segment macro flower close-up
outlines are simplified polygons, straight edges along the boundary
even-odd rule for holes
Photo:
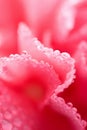
[[[13,1],[9,0],[0,0],[0,130],[87,130],[87,16],[87,0],[17,0]]]

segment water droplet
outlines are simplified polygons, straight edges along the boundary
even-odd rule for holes
[[[83,120],[82,121],[82,126],[85,127],[87,126],[87,122]]]
[[[72,108],[74,113],[77,113],[77,109],[74,107]]]
[[[64,99],[60,97],[58,97],[58,100],[62,102],[63,103],[65,103]]]
[[[78,119],[81,119],[81,117],[79,113],[76,114],[76,115]]]
[[[14,55],[12,54],[8,57],[13,58]]]
[[[64,52],[63,51],[62,56],[65,58],[70,58],[70,55],[68,53]]]
[[[70,102],[69,102],[67,104],[69,107],[73,107],[73,104]]]
[[[55,57],[56,55],[57,57],[60,53],[60,51],[56,50],[54,52]]]
[[[21,52],[23,53],[21,54],[27,54],[29,53],[25,50]]]

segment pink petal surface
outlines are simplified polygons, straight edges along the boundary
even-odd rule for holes
[[[54,18],[56,8],[61,4],[63,0],[59,1],[61,0],[47,0],[49,1],[45,0],[36,0],[38,1],[32,0],[19,0],[20,5],[23,7],[24,11],[25,19],[25,23],[26,21],[31,28],[35,36],[37,36],[40,40],[42,37],[43,34],[44,36],[44,32],[51,26],[53,22],[52,18]]]
[[[25,100],[16,93],[14,91],[10,91],[6,86],[2,86],[4,85],[0,83],[0,129],[3,130],[30,130],[28,129],[32,130],[35,130],[35,126],[37,123],[36,116],[38,112],[38,111],[31,106],[29,102],[25,102],[27,101]]]
[[[87,41],[87,18],[85,17],[87,14],[87,0],[81,1],[82,0],[71,1],[67,0],[63,1],[56,0],[52,1],[29,0],[21,0],[13,2],[9,0],[8,1],[2,0],[0,2],[0,12],[4,12],[0,14],[0,56],[7,55],[11,53],[17,53],[18,51],[21,53],[26,50],[29,53],[18,55],[12,55],[7,58],[0,58],[0,79],[3,84],[0,83],[1,87],[0,88],[0,130],[9,130],[13,129],[23,130],[27,129],[36,130],[50,130],[65,130],[65,128],[71,130],[84,130],[86,125],[84,121],[80,119],[80,115],[76,112],[76,108],[70,107],[73,104],[69,103],[68,105],[60,98],[53,95],[49,102],[49,98],[55,90],[55,93],[64,97],[66,101],[71,101],[78,109],[83,118],[87,120],[87,104],[86,106],[87,98],[86,94],[87,86],[87,51],[87,42],[80,42],[83,40]],[[33,37],[30,30],[28,29],[26,25],[20,23],[18,33],[19,36],[18,41],[18,47],[17,44],[17,25],[20,20],[25,20],[28,24],[32,30],[33,34],[39,38],[45,45],[54,48],[51,49],[44,47],[37,39]],[[45,105],[42,110],[40,106],[40,112],[33,110],[32,103],[34,99],[35,102],[39,101],[41,107],[41,102]],[[69,52],[75,58],[76,62],[76,78],[74,83],[69,87],[69,85],[73,82],[75,70],[74,67],[74,61],[65,51]],[[10,107],[15,108],[17,114],[18,115],[14,116]],[[62,53],[58,51],[53,51],[53,49],[58,49],[64,52]],[[23,106],[21,106],[21,102],[25,102]],[[60,92],[64,92],[61,95]],[[65,88],[69,88],[65,90]],[[40,95],[38,98],[38,94]]]
[[[69,54],[64,52],[65,53],[60,53],[58,50],[54,51],[52,51],[54,50],[43,46],[37,39],[32,36],[31,32],[27,26],[25,24],[21,23],[20,23],[18,32],[19,36],[18,40],[19,44],[19,51],[20,53],[25,50],[35,59],[37,59],[39,61],[43,60],[43,61],[48,63],[49,64],[53,66],[53,68],[61,81],[61,82],[63,85],[58,87],[59,91],[63,91],[64,88],[68,87],[69,84],[71,84],[73,78],[74,78],[73,74],[75,73],[74,66],[74,61],[70,56]]]
[[[77,113],[77,109],[73,107],[72,103],[70,103],[66,104],[64,100],[60,97],[57,97],[54,93],[50,99],[48,103],[45,107],[41,113],[41,118],[40,125],[38,129],[38,130],[42,129],[43,130],[66,130],[64,129],[71,130],[85,130],[86,124],[86,122],[85,121],[81,119],[80,115]]]
[[[18,0],[13,1],[9,0],[0,0],[0,56],[3,56],[8,55],[12,53],[17,53],[17,28],[19,21],[23,20],[24,19],[23,16],[24,18],[23,14],[22,9],[17,1]]]
[[[74,104],[81,114],[83,118],[83,119],[87,120],[87,43],[85,41],[81,41],[83,42],[79,43],[78,47],[74,55],[72,56],[75,58],[76,62],[76,77],[75,81],[69,88],[64,91],[64,93],[60,94],[66,101],[70,101]]]
[[[54,21],[52,33],[52,42],[51,40],[52,45],[51,46],[55,49],[60,49],[62,51],[66,51],[72,54],[74,53],[77,48],[77,46],[81,40],[86,40],[87,42],[87,18],[85,17],[87,13],[87,1],[85,0],[81,1],[83,0],[80,0],[76,1],[66,1],[61,5],[60,12],[56,12],[56,15]]]
[[[77,74],[77,78],[78,88],[76,90],[77,103],[79,103],[82,107],[78,109],[81,109],[81,112],[84,114],[82,114],[87,121],[87,111],[86,113],[87,106],[86,101],[87,103],[87,42],[83,41],[81,43],[80,42],[77,50],[75,54],[74,53],[74,57],[76,60],[76,64]],[[80,97],[80,102],[79,100]],[[78,94],[77,92],[78,90]]]
[[[79,44],[77,49],[73,56],[75,58],[76,62],[76,66],[78,75],[81,76],[82,81],[83,80],[85,80],[87,76],[87,42],[85,41],[81,41]]]
[[[79,118],[76,117],[79,116],[76,112],[76,111],[75,107],[74,110],[66,104],[61,99],[56,96],[52,96],[51,100],[50,98],[53,92],[60,82],[57,75],[53,69],[48,63],[40,61],[39,62],[36,60],[31,58],[31,57],[28,53],[24,53],[20,55],[12,55],[9,57],[1,58],[0,60],[1,64],[0,69],[1,75],[0,79],[2,82],[0,89],[1,113],[2,118],[0,119],[1,121],[0,127],[4,130],[7,128],[10,130],[13,128],[14,129],[23,130],[27,129],[36,130],[41,130],[39,129],[46,130],[56,130],[58,129],[65,130],[65,128],[73,130],[84,130],[86,125],[86,122],[79,119]],[[31,81],[36,83],[41,82],[41,89],[44,89],[44,85],[46,88],[47,96],[45,96],[45,102],[42,102],[43,106],[39,105],[42,104],[39,102],[38,106],[34,105],[32,101],[33,101],[32,96],[28,92],[28,97],[24,90],[25,88],[26,90],[26,86],[28,83],[28,88]],[[30,80],[31,78],[32,77],[36,78],[37,79]],[[36,100],[38,99],[34,100],[34,101],[38,101]],[[43,83],[44,81],[45,85]],[[23,91],[20,90],[24,89],[23,90]],[[36,91],[36,90],[37,89],[33,90]]]
[[[47,99],[59,85],[61,82],[59,78],[53,69],[48,63],[44,63],[44,61],[39,62],[36,60],[31,58],[29,54],[27,53],[24,54],[20,55],[12,55],[8,58],[1,58],[0,61],[0,79],[4,84],[8,86],[9,89],[15,89],[15,91],[24,96],[25,96],[33,101],[33,99],[36,103],[38,101],[42,102],[45,98],[45,102]],[[41,95],[40,96],[40,97],[37,96]]]
[[[39,130],[43,129],[41,130],[59,130],[57,129],[65,130],[66,127],[67,129],[68,130],[85,130],[86,123],[85,121],[80,119],[80,115],[75,111],[77,111],[76,108],[71,107],[71,104],[65,104],[64,100],[62,98],[58,97],[55,95],[52,96],[45,105],[45,106],[39,109],[34,108],[30,102],[23,97],[16,93],[12,90],[9,90],[8,87],[4,86],[2,85],[4,84],[0,84],[0,129],[3,130]]]

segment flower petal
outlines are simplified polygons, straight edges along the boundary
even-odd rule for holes
[[[81,40],[87,40],[87,18],[85,17],[87,14],[87,1],[85,0],[75,0],[77,1],[67,0],[67,1],[65,0],[61,5],[60,10],[56,11],[56,16],[55,14],[54,22],[51,32],[52,32],[51,37],[52,37],[51,42],[50,41],[52,47],[55,49],[60,49],[62,51],[66,51],[70,53],[71,54],[73,54],[77,48],[78,45]]]
[[[80,115],[77,113],[77,109],[73,107],[71,103],[66,104],[64,100],[60,97],[57,97],[54,93],[54,96],[53,94],[47,105],[43,109],[40,121],[40,126],[38,127],[41,127],[37,130],[43,129],[42,130],[66,130],[64,129],[71,130],[85,130],[86,124],[86,122],[85,121],[81,119]]]
[[[10,91],[6,86],[2,86],[4,85],[0,83],[0,129],[3,130],[26,130],[24,129],[28,130],[30,129],[35,130],[35,125],[37,125],[38,111],[31,106],[29,102],[26,102],[26,100],[22,100],[24,99],[15,93],[13,92],[15,91]]]
[[[61,0],[53,0],[55,1],[51,0],[46,1],[48,0],[36,0],[38,1],[32,0],[19,0],[20,5],[22,5],[24,10],[25,20],[31,28],[35,36],[37,36],[40,40],[45,30],[50,26],[51,26],[51,25],[53,21],[51,20],[53,16],[54,18],[54,14],[58,4],[59,6],[60,4],[62,1],[63,0],[59,1]]]
[[[75,50],[75,54],[72,56],[75,58],[76,62],[76,78],[74,83],[72,84],[71,85],[71,86],[62,93],[59,95],[62,96],[67,102],[71,101],[76,107],[81,115],[82,115],[83,119],[87,120],[87,43],[84,41],[83,41],[80,43],[79,44],[76,51]]]
[[[44,61],[39,62],[36,60],[31,58],[29,54],[27,53],[25,53],[20,55],[14,54],[16,55],[11,55],[10,57],[6,58],[1,58],[0,61],[0,81],[1,81],[10,89],[15,89],[16,92],[23,95],[23,96],[28,98],[32,101],[34,100],[36,102],[41,102],[45,100],[45,102],[54,91],[61,82],[59,78],[56,74],[52,67],[47,63],[44,63]]]
[[[64,85],[62,85],[59,89],[59,91],[63,91],[64,88],[68,87],[71,83],[74,77],[75,76],[73,76],[75,72],[74,67],[74,61],[70,56],[70,55],[64,52],[65,53],[60,53],[58,50],[54,51],[52,51],[54,50],[43,46],[36,38],[33,38],[33,37],[30,30],[29,29],[25,24],[21,23],[20,23],[18,31],[19,37],[18,42],[19,40],[19,51],[21,52],[25,50],[35,59],[37,59],[39,61],[43,60],[44,62],[48,62],[48,64],[52,65],[54,69],[56,72],[56,73],[60,79],[62,84],[64,83]]]
[[[22,16],[21,14],[20,16],[19,6],[16,2],[16,1],[14,2],[10,0],[6,1],[7,0],[0,0],[0,57],[2,56],[9,55],[9,54],[17,52],[17,25],[19,21],[23,19]]]

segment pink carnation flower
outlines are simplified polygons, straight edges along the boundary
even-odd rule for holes
[[[62,51],[62,52],[65,51],[69,52],[75,60],[76,62],[76,78],[73,84],[67,89],[63,92],[61,96],[63,96],[67,101],[71,101],[77,107],[83,118],[87,120],[87,111],[86,113],[87,107],[87,102],[86,104],[87,94],[86,92],[87,88],[87,43],[87,17],[86,19],[87,11],[87,0],[79,0],[73,1],[69,0],[59,1],[51,1],[46,4],[45,3],[40,6],[40,1],[34,3],[34,1],[28,3],[28,1],[26,0],[25,4],[26,6],[25,12],[26,16],[26,20],[30,26],[34,35],[38,37],[46,46],[51,47],[54,49],[58,49]],[[37,9],[37,8],[41,7],[42,13]],[[46,13],[45,14],[44,8],[46,8],[48,12]],[[28,6],[29,4],[31,8],[28,8],[27,4]],[[26,49],[28,50],[28,46]],[[32,11],[28,10],[31,9]],[[42,18],[45,17],[45,19]]]
[[[86,123],[81,117],[87,121],[87,92],[86,94],[87,86],[87,30],[87,18],[85,17],[87,13],[87,0],[78,0],[74,1],[70,0],[50,0],[46,1],[36,0],[16,0],[13,2],[10,0],[0,0],[0,18],[0,56],[7,56],[11,54],[9,57],[1,57],[0,60],[0,123],[0,129],[3,130],[38,130],[76,130],[85,130]],[[24,21],[27,25],[23,24]],[[65,52],[69,52],[71,55]],[[72,55],[74,59],[71,58]],[[40,44],[43,43],[44,45]]]
[[[66,52],[60,53],[58,50],[54,51],[51,49],[44,47],[37,39],[33,37],[29,29],[25,25],[21,24],[20,23],[19,30],[19,42],[20,52],[26,49],[28,51],[18,55],[19,54],[11,55],[8,57],[2,57],[0,60],[0,66],[1,94],[1,111],[2,109],[1,115],[3,116],[1,119],[1,128],[4,129],[8,128],[9,130],[14,129],[22,130],[26,129],[37,130],[55,130],[59,129],[63,130],[67,129],[67,130],[71,129],[72,130],[85,130],[86,123],[84,120],[80,119],[80,115],[77,113],[77,109],[73,107],[71,103],[66,104],[64,100],[60,97],[56,96],[71,84],[73,80],[75,71],[74,66],[74,61],[70,56],[69,54],[65,53]],[[25,44],[24,48],[23,44]]]

